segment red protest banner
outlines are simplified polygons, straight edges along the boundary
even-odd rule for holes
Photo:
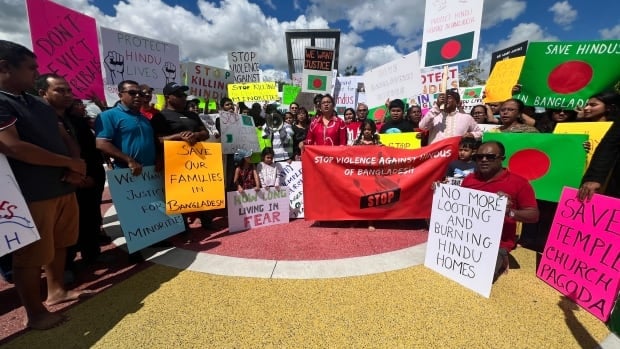
[[[411,150],[379,146],[346,146],[341,147],[319,146],[307,146],[302,156],[305,220],[381,220],[426,218],[430,217],[432,198],[432,182],[443,179],[449,162],[458,157],[458,144],[461,137],[454,137],[419,149]]]

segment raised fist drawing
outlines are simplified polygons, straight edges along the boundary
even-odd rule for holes
[[[123,55],[115,51],[108,51],[108,52],[104,60],[104,63],[107,69],[109,70],[111,79],[112,79],[112,84],[117,84],[123,80],[124,68],[124,59]]]
[[[176,78],[176,66],[171,62],[166,61],[168,62],[165,62],[163,67],[162,70],[166,79],[166,84],[171,83],[169,82],[174,82]]]

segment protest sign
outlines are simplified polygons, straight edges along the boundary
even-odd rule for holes
[[[277,85],[275,82],[261,82],[259,83],[229,84],[228,87],[228,95],[235,103],[242,102],[256,102],[275,101],[279,99]]]
[[[95,19],[50,1],[44,0],[26,0],[33,49],[39,66],[39,71],[53,73],[64,77],[72,88],[75,97],[83,99],[90,99],[94,96],[101,100],[105,100],[103,80]]]
[[[577,189],[567,187],[563,190],[544,251],[536,273],[538,277],[575,302],[602,321],[607,321],[620,289],[620,224],[618,217],[620,210],[620,200],[597,194],[591,200],[579,201]]]
[[[301,91],[301,87],[293,85],[283,85],[283,89],[282,92],[283,94],[282,99],[282,103],[286,105],[289,105],[296,101],[296,99],[298,95]]]
[[[419,132],[407,132],[403,133],[388,133],[380,135],[380,140],[383,145],[396,148],[405,149],[419,149],[421,146],[421,138],[418,138]]]
[[[505,147],[506,152],[503,166],[529,180],[535,192],[537,199],[542,200],[557,202],[564,186],[578,187],[584,172],[586,156],[583,147],[583,142],[587,140],[587,135],[552,134],[484,132],[483,141],[495,140],[501,142]]]
[[[384,105],[387,99],[402,98],[419,94],[422,92],[421,79],[421,74],[419,66],[419,53],[416,51],[366,72],[363,76],[364,85],[367,104],[372,107]]]
[[[444,79],[444,69],[434,69],[430,70],[426,70],[421,73],[422,94],[429,94],[433,95],[437,93],[442,93],[444,92],[442,83]],[[458,66],[452,66],[448,68],[447,80],[446,83],[447,89],[459,89],[459,73]]]
[[[428,239],[424,265],[489,299],[504,221],[507,198],[496,194],[445,184],[436,187],[433,197]]]
[[[240,115],[232,112],[220,111],[219,115],[221,134],[222,152],[225,154],[234,154],[238,149],[249,150],[255,152],[259,150],[259,147],[256,128],[252,117],[247,115]]]
[[[457,158],[460,137],[453,137],[415,150],[402,149],[382,146],[356,146],[350,147],[306,146],[302,156],[303,165],[304,208],[305,218],[311,220],[380,220],[426,218],[430,216],[432,183],[443,178],[450,161]],[[325,178],[329,178],[329,185],[325,185]]]
[[[449,64],[475,59],[478,52],[483,5],[483,1],[460,1],[456,2],[436,1],[426,1],[423,33],[421,66],[426,67]]]
[[[484,86],[479,85],[477,86],[459,88],[461,96],[461,104],[465,113],[470,113],[474,106],[483,104],[482,95],[484,90]]]
[[[179,46],[161,41],[107,28],[101,27],[100,29],[104,60],[105,73],[105,91],[108,104],[112,105],[118,98],[117,84],[124,80],[133,80],[151,87],[157,92],[161,93],[165,85],[170,82],[180,81],[182,75],[179,64]]]
[[[241,83],[260,82],[260,66],[256,52],[238,51],[236,52],[229,52],[228,59],[230,70],[233,74],[235,84],[236,83]]]
[[[334,50],[325,48],[313,47],[306,47],[305,50],[303,75],[302,76],[302,91],[306,92],[319,93],[323,94],[331,92],[333,76],[333,66]]]
[[[254,228],[286,223],[289,223],[289,199],[287,187],[273,188],[257,190],[246,190],[242,193],[235,191],[227,192],[229,232],[235,232]]]
[[[221,144],[215,143],[201,142],[191,145],[183,141],[164,141],[164,148],[166,213],[170,214],[206,211],[225,207],[225,189],[222,160]]]
[[[0,154],[0,240],[0,257],[34,242],[40,239],[39,233],[20,190],[20,189],[5,155]]]
[[[523,64],[525,57],[517,57],[500,61],[496,65],[485,86],[485,94],[484,103],[502,102],[508,99],[512,98],[512,89],[517,83]]]
[[[536,106],[554,109],[571,109],[584,106],[589,97],[601,92],[612,89],[620,80],[620,67],[617,63],[620,50],[620,40],[610,40],[608,41],[561,42],[535,42],[529,44],[519,81],[522,86],[520,94],[515,96],[529,106]]]
[[[220,139],[219,132],[216,126],[216,122],[219,117],[219,113],[217,114],[202,114],[198,114],[203,124],[209,133],[209,137],[207,141],[208,142],[216,143],[220,143]]]
[[[609,121],[605,122],[567,122],[557,123],[553,132],[555,134],[583,134],[588,135],[588,141],[590,142],[591,148],[587,155],[586,169],[590,161],[600,142],[613,123],[614,122]]]
[[[340,77],[336,77],[335,80],[333,95],[336,110],[341,109],[344,111],[347,108],[356,108],[358,101],[358,94],[363,83],[363,76],[342,76]]]
[[[184,75],[183,84],[187,85],[189,88],[188,94],[198,97],[202,97],[206,100],[211,100],[220,101],[222,97],[227,97],[227,87],[229,83],[233,83],[234,81],[232,74],[229,70],[192,62],[189,62],[181,64]]]
[[[130,169],[116,169],[107,172],[108,184],[124,236],[130,253],[134,252],[158,242],[185,230],[183,218],[180,214],[172,215],[166,214],[166,205],[164,201],[164,194],[162,174],[156,171],[154,166],[145,166],[139,176],[133,176]]]
[[[283,170],[281,174],[281,184],[287,187],[288,189],[290,205],[289,217],[292,219],[299,218],[304,218],[304,200],[303,189],[302,166],[302,161],[292,161],[290,164],[283,163]]]
[[[491,63],[489,71],[491,74],[494,68],[494,67],[497,62],[502,60],[524,56],[525,56],[527,51],[528,41],[525,41],[509,47],[504,49],[493,52],[491,56]]]

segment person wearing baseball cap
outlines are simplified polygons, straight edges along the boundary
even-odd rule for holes
[[[164,88],[163,89],[163,94],[164,96],[177,95],[181,95],[181,93],[185,95],[186,96],[185,92],[189,91],[189,87],[184,85],[181,85],[175,82],[171,82],[167,84],[166,84]]]

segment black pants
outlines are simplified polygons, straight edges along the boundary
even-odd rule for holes
[[[86,262],[94,262],[100,253],[99,239],[98,239],[102,222],[101,207],[102,195],[104,187],[104,182],[101,177],[92,188],[81,188],[76,191],[76,195],[79,207],[79,232],[77,244],[69,248],[67,252],[67,263],[73,262],[78,251],[81,253],[82,259]]]

